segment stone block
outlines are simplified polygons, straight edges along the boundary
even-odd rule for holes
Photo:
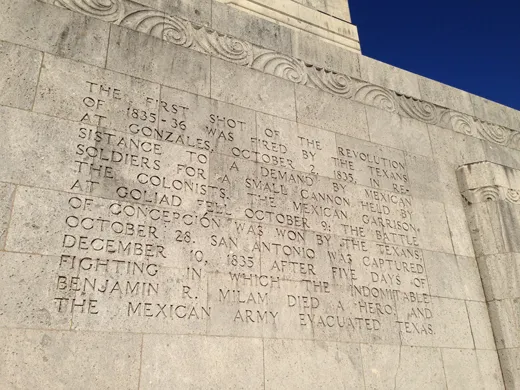
[[[480,277],[476,263],[474,258],[458,256],[445,253],[424,251],[424,256],[430,289],[430,293],[434,296],[457,299],[463,299],[484,301],[484,297],[482,289]]]
[[[516,150],[509,147],[504,146],[496,144],[489,142],[484,142],[483,144],[486,160],[494,163],[510,167],[516,169],[520,169],[520,150]]]
[[[253,70],[240,67],[234,64],[214,58],[211,59],[211,97],[229,103],[238,105],[258,111],[292,120],[296,120],[294,89],[294,84],[289,81]],[[251,94],[250,91],[256,91]]]
[[[445,204],[445,208],[452,241],[454,252],[458,255],[474,257],[475,255],[470,233],[468,227],[467,217],[462,206],[459,205]]]
[[[0,67],[2,70],[0,77],[0,89],[3,93],[0,97],[0,105],[4,105],[24,109],[31,109],[33,104],[37,86],[41,62],[43,57],[43,53],[22,46],[16,45],[6,42],[0,42]]]
[[[143,341],[142,361],[141,370],[141,388],[146,389],[168,388],[173,384],[182,388],[218,388],[223,386],[233,388],[262,389],[264,385],[263,372],[263,349],[262,340],[251,338],[204,337],[169,335],[145,335]]]
[[[210,89],[210,61],[209,56],[184,48],[151,36],[115,26],[111,26],[111,31],[107,62],[107,69],[112,70],[190,92],[209,97]],[[139,53],[138,57],[134,53]]]
[[[440,178],[440,174],[437,163],[434,159],[411,153],[405,153],[406,164],[410,183],[410,194],[415,198],[422,198],[430,200],[438,201],[442,186]]]
[[[130,124],[137,123],[132,128],[136,134],[142,133],[137,128],[147,127],[154,128],[154,123],[158,121],[160,88],[157,84],[111,71],[52,56],[46,55],[42,67],[38,89],[34,107],[34,111],[88,125],[98,126],[130,132]],[[138,118],[132,118],[133,109],[137,110]]]
[[[470,321],[474,341],[476,349],[481,349],[496,350],[495,340],[494,342],[493,332],[486,303],[482,302],[466,301],[466,305]]]
[[[89,389],[93,388],[114,389],[137,389],[139,381],[140,352],[142,336],[137,334],[63,332],[38,330],[8,329],[0,329],[0,341],[3,346],[0,352],[0,387],[6,389],[22,388],[27,389]]]
[[[469,93],[441,83],[424,77],[418,77],[420,93],[423,100],[473,116],[474,112],[471,96]]]
[[[232,7],[228,4],[222,3],[215,1],[212,8],[212,28],[220,32],[275,51],[283,54],[290,55],[292,50],[291,43],[291,30],[287,27],[281,24],[266,19],[260,18],[256,15],[244,12],[240,9]]]
[[[108,42],[109,28],[108,24],[96,19],[88,17],[40,2],[32,0],[23,0],[9,3],[0,16],[0,40],[6,41],[41,51],[102,67],[105,65]]]
[[[198,24],[207,26],[211,25],[212,0],[138,0],[137,2],[157,10],[163,11],[167,15],[177,16],[194,22]]]
[[[512,299],[517,297],[520,286],[520,254],[514,253],[500,253],[486,256],[482,256],[477,259],[486,295],[487,301],[507,299]]]
[[[420,246],[424,249],[434,251],[449,253],[453,253],[453,247],[451,241],[451,237],[446,216],[444,204],[436,202],[420,199],[414,199],[414,209],[418,211],[413,213],[411,218],[418,230],[418,234],[420,238]]]
[[[265,389],[276,389],[293,387],[297,382],[299,388],[306,389],[344,387],[359,388],[363,387],[363,369],[361,361],[361,353],[358,345],[317,341],[297,340],[287,340],[265,339],[264,343],[265,375]],[[322,364],[331,367],[331,371],[326,371],[321,368]]]
[[[505,388],[509,390],[517,389],[520,384],[520,368],[518,364],[517,364],[520,359],[520,348],[512,348],[508,349],[503,349],[498,351],[502,372]]]
[[[336,143],[335,134],[331,132],[308,126],[276,117],[258,113],[257,116],[257,141],[255,141],[259,153],[275,156],[280,160],[277,166],[288,168],[314,175],[318,175],[330,177],[334,177],[334,163],[330,152],[336,149]],[[260,162],[271,162],[271,166],[277,160],[265,158],[260,160]],[[282,164],[285,158],[287,164]]]
[[[15,109],[0,107],[0,115],[5,125],[4,131],[0,133],[0,153],[3,157],[4,163],[0,165],[0,181],[61,189],[66,189],[67,178],[72,183],[75,170],[72,165],[74,160],[73,141],[74,136],[69,132],[72,122]],[[59,176],[54,173],[57,166],[63,167],[68,165],[70,169],[62,169]]]
[[[369,140],[368,127],[366,116],[365,107],[359,103],[326,93],[319,90],[297,85],[296,88],[296,100],[297,118],[298,122],[308,125],[361,139]]]
[[[520,130],[520,116],[516,110],[475,95],[470,95],[474,110],[474,114],[476,117],[488,122],[516,130]]]
[[[428,131],[426,124],[413,119],[403,117],[399,115],[371,107],[365,107],[371,141],[380,144],[392,147],[423,156],[432,158],[432,153]]]
[[[477,357],[483,383],[484,389],[500,390],[504,390],[504,384],[501,366],[499,361],[497,352],[494,350],[476,350]]]
[[[424,348],[403,346],[383,345],[370,345],[362,344],[361,348],[363,359],[363,363],[365,382],[365,388],[370,390],[389,389],[412,389],[417,388],[432,389],[446,388],[443,366],[440,351],[434,348]]]
[[[520,348],[520,303],[517,297],[516,299],[505,299],[488,302],[489,315],[493,328],[496,345],[498,350],[506,348]]]
[[[7,235],[9,222],[10,220],[13,201],[14,197],[15,187],[16,186],[5,183],[0,183],[0,250],[4,248],[5,243]]]
[[[293,56],[308,63],[344,74],[349,77],[360,78],[360,73],[359,54],[347,49],[343,46],[320,38],[314,34],[301,30],[294,30],[292,33],[292,52]]]
[[[18,253],[0,252],[0,276],[5,280],[9,280],[9,283],[3,283],[0,287],[0,304],[1,310],[0,323],[3,328],[24,328],[57,329],[66,330],[70,329],[71,316],[70,312],[66,314],[60,314],[57,309],[59,301],[55,300],[59,258]],[[73,298],[75,293],[60,296]]]
[[[486,390],[483,383],[479,365],[478,364],[476,352],[472,350],[442,349],[443,364],[448,388],[473,390],[477,389]]]
[[[418,79],[417,75],[390,65],[362,55],[359,57],[361,74],[361,79],[380,86],[417,99],[421,98],[419,87]]]
[[[485,155],[481,140],[452,131],[440,128],[436,126],[429,125],[428,128],[429,129],[433,155],[437,161],[450,162],[453,166],[453,171],[461,165],[485,160]]]
[[[400,321],[401,337],[403,345],[413,346],[444,347],[470,349],[474,347],[466,306],[464,301],[459,300],[433,297],[424,298],[424,302],[415,302],[409,301],[398,302],[397,308],[398,312],[398,321]]]
[[[193,94],[162,86],[161,91],[161,100],[168,105],[160,107],[158,130],[166,132],[171,132],[176,144],[206,151],[220,153],[237,158],[249,158],[256,162],[257,140],[256,119],[253,111],[234,105],[228,104]],[[260,157],[258,161],[263,161]]]

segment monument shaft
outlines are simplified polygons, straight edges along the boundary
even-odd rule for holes
[[[319,389],[514,389],[520,386],[516,280],[517,209],[494,196],[471,199],[476,188],[497,186],[517,191],[519,112],[361,55],[356,27],[352,24],[346,1],[278,1],[20,0],[2,3],[0,22],[0,293],[0,389],[221,389]],[[515,191],[508,194],[516,205]]]

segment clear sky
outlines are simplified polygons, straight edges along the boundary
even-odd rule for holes
[[[376,59],[520,110],[520,0],[436,0],[432,1],[418,0],[349,0],[352,22],[357,25],[363,54]]]

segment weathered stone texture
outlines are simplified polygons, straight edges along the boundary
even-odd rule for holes
[[[498,389],[519,387],[519,333],[519,224],[520,158],[517,136],[519,113],[349,51],[341,38],[356,39],[348,21],[348,8],[336,1],[208,1],[139,1],[25,0],[7,4],[0,15],[0,158],[0,388],[115,388],[136,389],[195,388]]]

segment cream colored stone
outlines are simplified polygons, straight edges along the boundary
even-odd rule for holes
[[[410,153],[405,153],[406,164],[410,182],[410,192],[413,197],[421,198],[438,201],[442,186],[440,179],[440,173],[436,161],[430,158]]]
[[[209,56],[184,48],[151,36],[115,26],[112,26],[106,68],[112,70],[202,95],[209,96],[210,90],[210,61]]]
[[[56,55],[98,66],[104,66],[105,62],[108,43],[109,25],[101,21],[56,7],[50,6],[34,0],[22,0],[8,3],[0,16],[0,40],[6,41]]]
[[[0,104],[13,107],[25,109],[30,109],[33,103],[37,85],[41,62],[43,57],[42,53],[40,52],[6,42],[0,42],[0,67],[2,71],[0,78],[0,89],[3,93],[0,97]]]
[[[352,344],[335,343],[315,341],[271,340],[267,339],[264,341],[265,371],[265,383],[266,389],[288,388],[297,383],[299,388],[304,389],[329,388],[359,388],[363,386],[363,371],[359,346]],[[331,367],[330,371],[321,370],[321,364]]]
[[[256,16],[281,23],[290,26],[295,32],[304,31],[312,34],[322,40],[338,43],[343,46],[345,50],[360,51],[359,40],[357,29],[354,25],[320,12],[297,2],[291,1],[265,0],[260,3],[248,0],[216,0],[218,1],[246,11]]]
[[[430,288],[431,294],[435,296],[449,298],[474,300],[483,301],[484,299],[480,277],[475,259],[470,257],[455,256],[455,255],[437,252],[424,251],[424,255]]]
[[[458,206],[449,204],[445,204],[446,215],[450,231],[454,252],[455,254],[465,256],[474,257],[475,255],[470,233],[468,227],[467,217],[462,206]]]
[[[173,384],[182,388],[219,388],[223,386],[233,388],[262,389],[264,385],[263,374],[263,349],[262,340],[249,338],[205,337],[166,335],[146,335],[143,340],[143,346],[140,384],[143,389],[169,388]]]
[[[258,152],[279,157],[281,163],[285,159],[287,167],[313,175],[318,175],[330,177],[334,177],[334,161],[331,157],[331,151],[336,150],[336,141],[334,133],[275,117],[259,113],[257,115],[257,139],[255,142]],[[268,158],[264,157],[260,162],[269,162]],[[283,165],[279,162],[278,166]],[[273,158],[273,162],[277,161]]]
[[[520,255],[516,253],[500,253],[495,255],[482,256],[477,259],[479,266],[483,284],[486,292],[487,301],[516,298],[520,287]]]
[[[271,49],[284,54],[291,55],[292,50],[291,43],[291,31],[287,26],[261,18],[256,15],[248,13],[234,7],[214,1],[212,9],[212,28],[222,33],[239,38],[262,47]]]
[[[520,368],[517,363],[520,359],[520,348],[512,348],[508,349],[499,350],[498,353],[500,359],[505,388],[509,390],[517,389],[520,384]]]
[[[520,302],[516,299],[504,299],[488,302],[488,308],[497,348],[498,350],[506,348],[520,348]]]
[[[166,15],[181,17],[201,25],[211,25],[212,0],[138,0],[137,2],[155,9],[165,12]]]
[[[359,58],[360,63],[361,79],[369,82],[395,91],[405,95],[419,99],[421,98],[420,93],[418,79],[417,75],[390,65],[362,55]]]
[[[34,111],[82,123],[86,125],[101,126],[122,131],[131,132],[130,125],[135,122],[139,128],[146,127],[155,128],[159,111],[159,98],[160,90],[159,85],[108,70],[88,66],[81,63],[46,55],[43,63],[38,90],[34,106]],[[143,111],[146,115],[146,120],[137,120],[131,116],[134,109],[138,110],[138,114],[142,119]]]
[[[467,301],[466,304],[472,330],[472,333],[476,349],[485,349],[496,350],[496,347],[494,339],[487,306],[486,303],[482,302]]]
[[[470,93],[466,92],[430,79],[419,76],[418,80],[422,99],[429,102],[464,113],[471,115],[474,115],[474,111]]]
[[[4,389],[86,389],[96,388],[111,389],[138,389],[141,342],[142,336],[135,334],[66,332],[14,329],[0,329],[0,339],[3,347],[0,351],[0,387]],[[115,373],[124,373],[124,375],[115,375]]]
[[[418,227],[421,247],[428,250],[449,253],[453,253],[453,248],[444,205],[441,203],[419,199],[414,199],[414,209],[418,211],[413,213],[412,220]]]
[[[489,100],[475,95],[471,95],[471,99],[474,109],[475,116],[485,121],[504,126],[511,129],[520,130],[520,117],[517,110],[507,107]]]
[[[446,388],[446,381],[444,373],[440,350],[432,348],[423,348],[402,346],[374,345],[362,345],[363,365],[365,376],[365,385],[366,389],[376,390],[389,389],[412,389],[416,388],[433,389]]]
[[[72,314],[68,312],[60,313],[58,307],[60,301],[54,298],[74,298],[74,292],[58,294],[56,290],[56,284],[58,277],[59,257],[51,257],[18,253],[0,252],[0,275],[4,281],[9,279],[9,283],[1,283],[0,288],[0,325],[5,328],[22,328],[57,329],[66,330],[70,329]]]
[[[504,383],[501,369],[500,364],[498,357],[497,352],[493,350],[476,350],[477,357],[482,377],[483,383],[485,389],[495,389],[500,390],[504,389]]]
[[[427,303],[419,303],[408,300],[397,304],[399,325],[401,330],[401,337],[403,345],[415,346],[446,347],[470,349],[474,347],[466,306],[464,301],[442,298],[430,297]]]
[[[450,162],[453,166],[453,171],[461,165],[485,160],[485,156],[481,141],[472,137],[430,125],[429,129],[433,155],[438,162]]]
[[[428,131],[426,124],[410,118],[404,118],[396,114],[390,113],[377,108],[370,107],[366,107],[368,126],[371,141],[380,144],[385,145],[427,157],[432,157],[432,153]]]
[[[368,140],[368,127],[366,118],[365,107],[358,103],[340,98],[318,90],[302,86],[296,86],[297,117],[299,122],[312,126],[335,132],[340,134]]]
[[[446,349],[442,349],[442,354],[444,370],[446,377],[448,388],[473,390],[478,389],[485,390],[484,384],[482,378],[475,351],[469,350]]]
[[[211,97],[220,100],[233,104],[289,119],[294,120],[296,117],[294,97],[294,83],[253,70],[242,68],[221,60],[212,57],[211,64],[212,68],[211,73]],[[252,95],[249,91],[255,91]]]
[[[10,219],[13,200],[14,196],[15,186],[5,183],[0,183],[0,250],[4,247],[8,231],[8,227]]]
[[[337,43],[322,39],[311,33],[300,30],[292,31],[292,52],[293,56],[300,59],[317,66],[326,68],[345,75],[356,78],[360,78],[360,70],[359,57],[358,53],[348,50],[343,46]]]

